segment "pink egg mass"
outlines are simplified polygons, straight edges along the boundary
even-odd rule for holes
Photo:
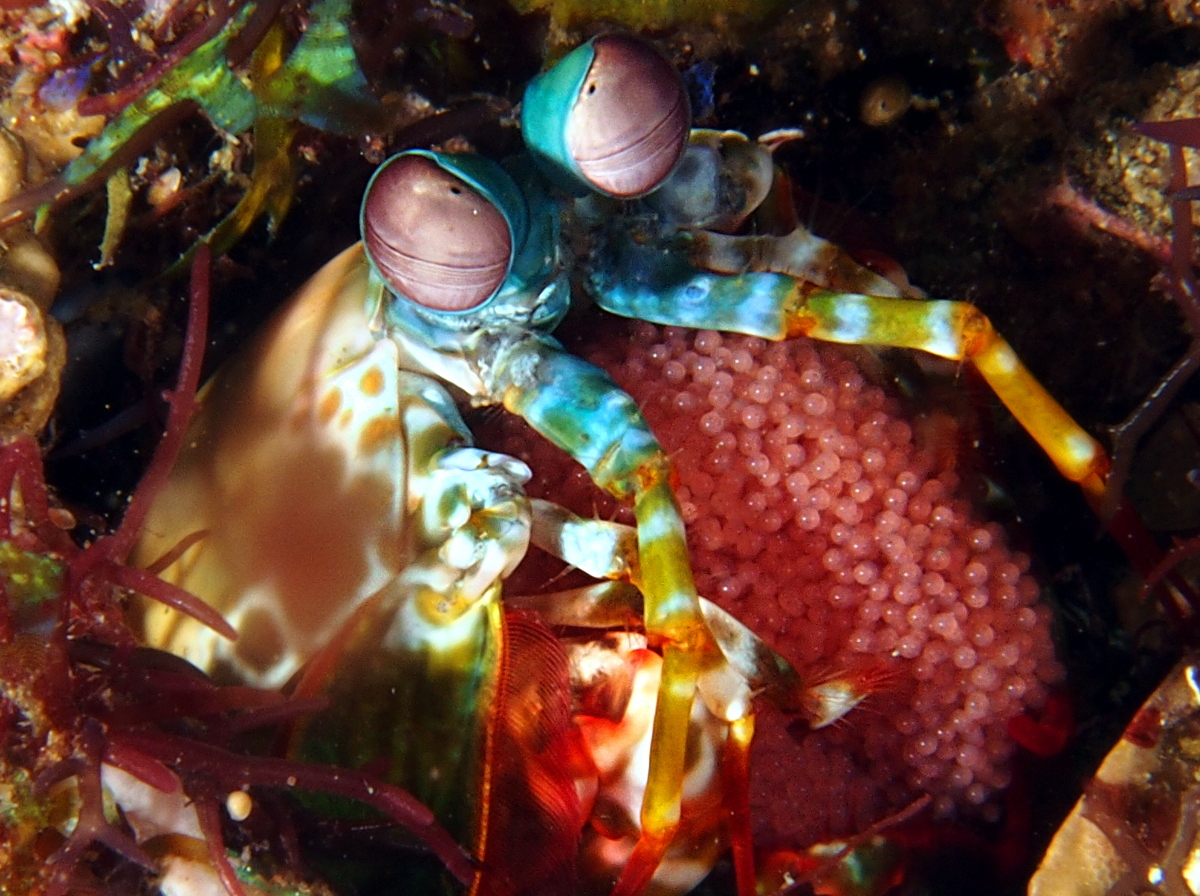
[[[675,465],[698,591],[745,622],[812,680],[849,679],[870,695],[841,721],[816,731],[767,707],[760,708],[751,766],[756,845],[803,845],[856,832],[927,793],[939,815],[998,813],[994,795],[1010,781],[1009,761],[1015,748],[1005,727],[1010,719],[1045,702],[1049,686],[1063,677],[1050,637],[1051,612],[1042,604],[1025,555],[1011,551],[998,524],[981,522],[958,492],[958,474],[914,443],[912,427],[900,417],[897,403],[866,378],[841,349],[800,338],[777,344],[754,338],[620,322],[585,353],[635,398]],[[584,515],[619,516],[619,512],[563,454],[505,421],[496,447],[525,459],[534,471],[531,493],[553,499]]]

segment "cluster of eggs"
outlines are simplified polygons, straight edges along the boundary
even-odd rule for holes
[[[1045,702],[1048,686],[1062,678],[1050,638],[1050,617],[1023,555],[1009,550],[999,525],[981,523],[958,493],[957,473],[918,446],[895,404],[838,348],[801,339],[772,343],[754,338],[623,323],[584,352],[633,396],[672,460],[699,592],[735,615],[813,679],[847,679],[870,696],[839,723],[815,732],[770,710],[760,712],[751,767],[756,843],[805,843],[849,834],[927,792],[943,817],[964,809],[995,814],[994,794],[1010,780],[1008,720]],[[540,441],[511,431],[496,447],[524,458],[535,472],[530,491],[565,504],[585,515],[614,513],[580,470]]]

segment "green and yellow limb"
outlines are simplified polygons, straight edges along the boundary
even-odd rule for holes
[[[671,486],[669,461],[635,404],[603,371],[566,353],[550,339],[534,337],[517,342],[496,358],[497,384],[495,391],[509,410],[525,418],[540,433],[584,465],[596,483],[619,498],[632,501],[637,527],[638,552],[647,636],[663,650],[664,665],[654,720],[650,765],[641,814],[641,835],[614,893],[618,896],[631,896],[642,891],[654,873],[679,823],[688,729],[698,677],[718,653],[702,615],[691,572],[682,517]]]
[[[805,295],[798,288],[793,306],[787,309],[785,319],[788,332],[839,343],[881,345],[922,350],[943,358],[969,362],[978,370],[1000,400],[1043,449],[1065,477],[1080,484],[1089,500],[1097,504],[1104,496],[1108,462],[1104,449],[1044,389],[985,315],[969,303],[950,301],[921,301],[820,291]]]
[[[598,304],[616,314],[670,326],[722,330],[778,340],[800,335],[836,343],[910,348],[973,364],[1006,406],[1067,478],[1080,484],[1090,502],[1097,506],[1104,496],[1108,462],[1104,449],[1041,386],[984,314],[968,303],[876,296],[815,288],[786,275],[766,271],[727,275],[695,271],[683,250],[664,252],[627,243],[619,247],[618,264],[609,270],[591,272],[588,285]]]
[[[534,611],[551,626],[595,628],[639,628],[645,615],[635,528],[607,520],[581,517],[549,501],[530,499],[532,518],[530,542],[591,576],[611,580],[567,591],[519,597],[506,596],[506,604]],[[847,702],[839,696],[854,686],[839,679],[805,682],[794,666],[733,615],[701,596],[699,602],[704,623],[724,661],[709,663],[699,679],[701,693],[713,714],[730,722],[749,712],[749,695],[761,694],[785,711],[803,713],[812,727],[820,727],[845,715]]]
[[[842,716],[864,696],[848,701],[841,698],[855,683],[843,681],[805,682],[791,664],[733,616],[701,597],[700,606],[705,623],[723,658],[707,663],[696,679],[696,694],[712,720],[721,720],[719,741],[710,744],[722,756],[715,774],[720,777],[705,784],[720,793],[721,829],[727,832],[734,860],[740,896],[751,896],[755,891],[755,874],[748,801],[749,751],[755,726],[751,698],[760,693],[785,711],[802,713],[812,728]],[[629,631],[637,628],[643,617],[643,599],[636,585],[641,579],[634,529],[618,523],[579,517],[550,502],[535,500],[531,502],[533,521],[530,541],[583,571],[611,581],[563,592],[522,597],[506,597],[506,606],[534,610],[551,626]],[[669,865],[700,849],[697,843],[687,839],[698,820],[676,834],[666,861]],[[693,707],[689,735],[693,741],[717,730],[697,722],[697,707]],[[712,828],[700,823],[701,836],[709,836]],[[694,780],[688,787],[693,796],[698,785]],[[626,717],[640,714],[631,707]]]

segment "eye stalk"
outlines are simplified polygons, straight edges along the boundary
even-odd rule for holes
[[[629,34],[601,35],[571,53],[550,70],[532,81],[527,89],[522,108],[522,130],[530,150],[562,180],[581,181],[592,189],[619,198],[633,198],[646,194],[661,184],[676,166],[686,145],[690,124],[690,112],[684,83],[670,62],[650,44]]]
[[[361,214],[361,231],[367,255],[391,290],[429,309],[448,312],[469,311],[487,302],[498,290],[508,274],[513,255],[513,232],[507,217],[488,196],[438,162],[434,154],[417,152],[398,154],[379,168],[366,189]]]

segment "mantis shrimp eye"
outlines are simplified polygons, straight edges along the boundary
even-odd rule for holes
[[[688,99],[680,77],[671,64],[649,44],[627,35],[606,35],[593,41],[594,57],[569,118],[566,133],[566,146],[583,176],[595,189],[620,198],[639,196],[657,187],[672,171],[684,150],[690,125]]]
[[[367,254],[393,291],[431,310],[454,312],[470,310],[486,302],[502,284],[508,272],[512,251],[512,236],[506,219],[492,202],[427,157],[404,154],[383,165],[369,185],[363,208],[363,239]]]

